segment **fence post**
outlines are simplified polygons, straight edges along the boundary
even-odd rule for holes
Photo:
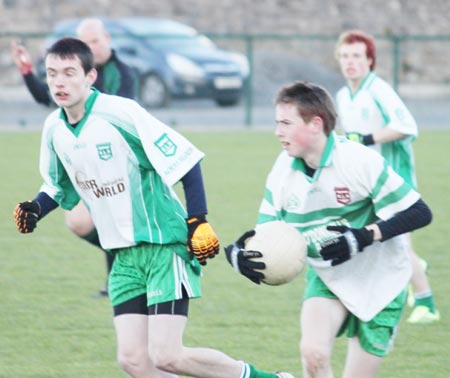
[[[393,37],[392,35],[393,49],[393,89],[398,93],[399,82],[400,68],[400,37],[395,35]]]
[[[248,59],[249,65],[249,75],[246,82],[245,111],[245,123],[246,127],[250,127],[252,124],[253,99],[253,73],[254,69],[253,48],[253,37],[248,34],[245,36],[246,46],[246,54]]]

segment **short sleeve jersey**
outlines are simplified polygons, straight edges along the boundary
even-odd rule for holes
[[[123,248],[145,242],[156,244],[185,243],[186,237],[185,210],[171,187],[178,181],[196,164],[202,159],[203,154],[181,135],[159,121],[132,100],[116,96],[107,95],[93,90],[85,105],[86,111],[84,118],[74,127],[68,124],[64,111],[59,109],[50,114],[45,122],[41,144],[40,170],[45,182],[41,188],[61,206],[66,209],[71,209],[81,200],[85,203],[91,214],[103,248],[108,249]]]
[[[411,186],[416,187],[414,159],[411,143],[417,136],[418,132],[417,125],[413,117],[403,102],[388,83],[377,76],[374,72],[370,72],[357,91],[353,95],[348,85],[342,88],[337,92],[336,100],[340,126],[345,133],[356,132],[363,134],[370,134],[382,128],[387,127],[406,135],[403,139],[387,143],[374,145],[370,147],[381,153],[397,173],[401,175]]]
[[[301,232],[308,242],[308,262],[324,282],[340,299],[349,310],[363,320],[369,320],[379,312],[405,288],[411,274],[407,251],[404,245],[402,235],[381,243],[376,242],[343,264],[333,267],[320,256],[320,243],[336,235],[325,228],[331,225],[345,225],[349,227],[361,228],[378,220],[386,220],[395,214],[408,208],[420,198],[419,194],[408,185],[387,163],[380,154],[364,146],[337,136],[333,132],[329,138],[319,166],[312,178],[306,174],[304,160],[290,157],[285,152],[281,153],[267,178],[264,198],[260,206],[258,223],[281,219],[291,224]]]

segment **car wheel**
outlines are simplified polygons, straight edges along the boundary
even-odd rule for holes
[[[215,100],[216,104],[222,107],[226,107],[233,106],[239,103],[240,99],[240,97],[234,97],[230,98],[216,98]]]
[[[147,107],[154,108],[164,107],[168,105],[170,101],[170,95],[168,91],[167,87],[164,82],[159,75],[155,74],[149,74],[141,79],[140,88],[140,99],[143,105]]]

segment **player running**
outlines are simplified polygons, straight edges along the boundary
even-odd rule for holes
[[[351,31],[341,34],[336,49],[336,55],[343,75],[347,82],[347,86],[343,87],[337,94],[336,101],[341,126],[346,135],[351,139],[369,146],[383,155],[396,172],[411,186],[416,187],[416,180],[413,151],[411,143],[416,139],[418,132],[416,122],[403,102],[391,87],[374,72],[376,64],[376,56],[375,41],[371,36],[359,31]],[[413,270],[411,285],[414,297],[413,303],[414,309],[406,322],[425,324],[440,320],[440,315],[435,306],[433,294],[426,273],[426,262],[418,257],[413,248],[410,234],[406,234],[406,238]]]
[[[118,58],[116,53],[111,45],[111,37],[102,21],[96,18],[86,18],[79,23],[76,30],[77,36],[89,46],[93,52],[94,62],[97,73],[97,77],[94,85],[100,92],[134,99],[137,93],[137,82],[133,70]],[[47,84],[39,79],[33,71],[33,67],[31,57],[25,47],[12,42],[11,46],[13,59],[22,76],[27,88],[37,102],[49,106],[54,105]],[[101,248],[98,235],[89,213],[84,204],[81,202],[70,211],[65,212],[66,225],[74,234],[88,242],[92,245]],[[109,274],[115,257],[105,250],[107,274]],[[103,297],[108,295],[107,285],[99,291],[99,295]]]
[[[281,89],[276,99],[276,134],[284,149],[276,161],[267,179],[264,198],[260,206],[258,223],[280,219],[294,225],[308,241],[308,262],[307,283],[300,317],[301,331],[301,359],[305,378],[333,377],[331,358],[335,337],[345,332],[349,340],[343,378],[366,377],[375,377],[383,358],[390,352],[404,306],[407,286],[411,273],[411,266],[402,234],[427,225],[431,220],[431,212],[418,193],[401,178],[378,153],[362,145],[338,136],[334,133],[336,114],[331,97],[323,88],[299,81]],[[242,238],[225,249],[230,262],[236,269],[254,282],[260,282],[262,272],[254,271],[256,261],[251,258],[260,251],[244,251]]]
[[[111,251],[116,257],[109,279],[109,294],[114,310],[114,322],[118,345],[118,359],[123,370],[134,378],[170,378],[176,374],[206,378],[293,378],[289,373],[273,374],[258,370],[248,363],[235,360],[219,351],[205,348],[192,348],[183,346],[183,334],[186,326],[190,299],[201,296],[200,276],[202,264],[219,252],[219,243],[213,230],[205,218],[207,210],[200,164],[203,154],[182,136],[153,117],[134,101],[120,97],[103,94],[91,87],[96,78],[92,52],[86,44],[75,38],[65,38],[56,42],[48,51],[45,61],[48,82],[52,97],[60,108],[49,115],[45,121],[41,146],[40,169],[44,182],[41,191],[33,201],[19,203],[13,213],[19,232],[28,233],[33,231],[38,221],[59,205],[70,210],[81,200],[86,204],[98,231],[102,247]],[[183,207],[171,186],[182,180],[188,212]]]

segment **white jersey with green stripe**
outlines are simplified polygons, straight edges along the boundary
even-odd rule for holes
[[[353,95],[348,85],[342,88],[337,92],[336,101],[339,118],[339,126],[345,133],[356,132],[363,134],[370,134],[382,128],[388,127],[405,135],[403,139],[392,142],[372,145],[371,147],[382,154],[392,167],[398,173],[412,186],[416,187],[414,159],[411,143],[417,136],[418,130],[415,120],[403,102],[390,85],[377,76],[374,72],[370,72],[363,81],[359,89]]]
[[[152,116],[136,102],[122,97],[106,95],[94,90],[86,102],[86,112],[84,118],[74,127],[68,124],[64,111],[59,109],[50,114],[45,122],[41,143],[40,170],[45,182],[41,189],[65,209],[72,209],[81,199],[89,210],[99,234],[101,244],[104,249],[124,248],[144,242],[158,244],[185,243],[186,237],[185,210],[172,188],[189,170],[203,158],[204,154],[196,148],[184,137]]]
[[[387,241],[372,244],[343,264],[333,267],[320,256],[320,243],[336,235],[325,228],[331,225],[343,225],[353,228],[361,228],[378,220],[387,220],[395,214],[408,208],[419,199],[420,195],[403,180],[378,153],[360,144],[350,141],[333,133],[329,137],[319,166],[311,178],[305,172],[305,165],[302,159],[289,157],[285,151],[280,154],[267,179],[265,194],[259,210],[258,223],[280,219],[292,224],[302,233],[308,242],[308,263],[349,310],[362,320],[369,320],[379,312],[407,286],[411,273],[408,255],[403,236],[398,236]]]

